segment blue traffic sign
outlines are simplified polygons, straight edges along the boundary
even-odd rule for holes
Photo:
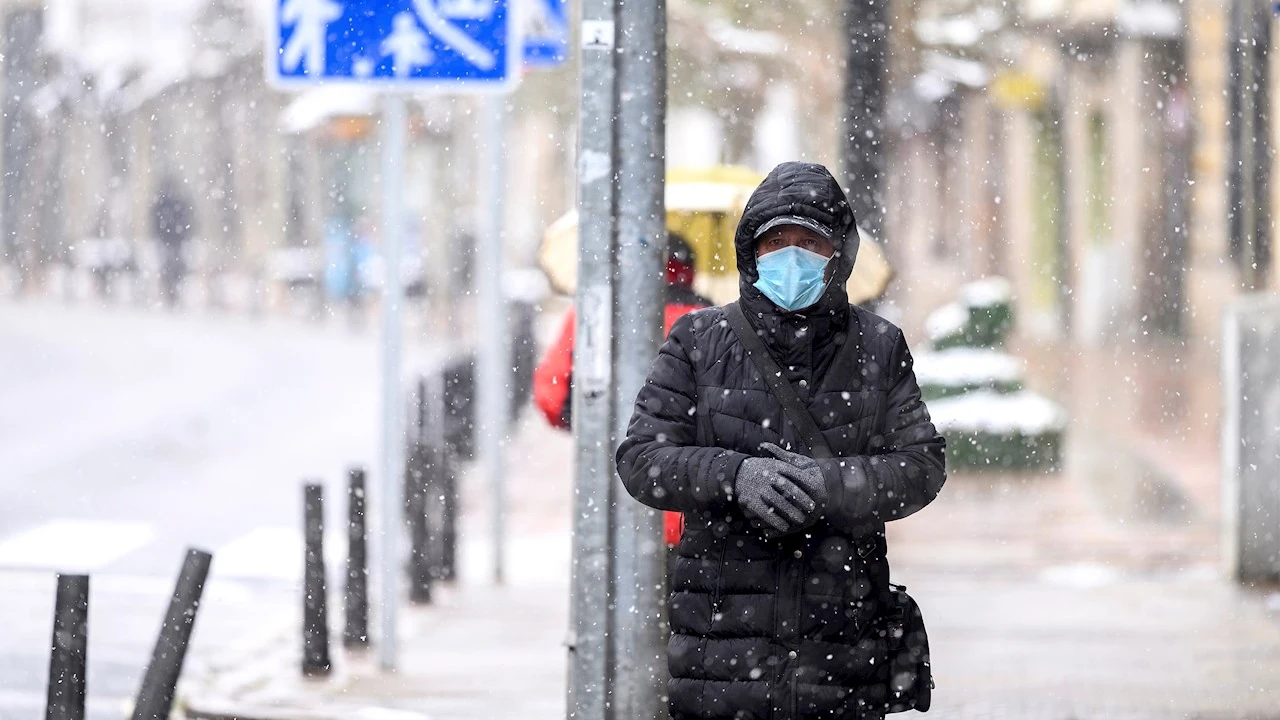
[[[523,20],[524,63],[526,67],[537,68],[558,67],[566,62],[569,30],[568,8],[566,0],[520,0],[526,5]]]
[[[504,89],[518,81],[520,55],[517,31],[508,0],[278,0],[267,55],[267,75],[273,81],[287,86],[336,82],[404,86],[408,89],[462,87]]]

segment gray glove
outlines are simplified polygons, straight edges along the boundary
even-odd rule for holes
[[[830,508],[837,508],[842,500],[843,488],[838,482],[831,486],[816,460],[807,456],[785,450],[773,443],[764,443],[760,447],[778,459],[795,467],[799,472],[795,479],[804,491],[817,505],[816,515],[821,515]]]
[[[786,462],[769,458],[748,458],[741,463],[735,478],[735,493],[738,504],[748,518],[762,526],[766,531],[779,535],[790,533],[812,524],[818,519],[817,504],[802,488],[798,479],[804,472]]]

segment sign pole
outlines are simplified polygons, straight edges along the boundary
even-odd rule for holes
[[[614,286],[613,426],[615,442],[625,436],[634,405],[662,342],[666,284],[667,232],[664,195],[666,91],[666,0],[618,3],[618,29],[615,62],[618,90],[616,124],[617,141],[616,230]],[[609,509],[613,516],[613,620],[612,631],[613,717],[640,720],[666,719],[666,634],[665,589],[667,565],[661,514],[620,493]]]
[[[403,485],[400,479],[404,464],[403,406],[400,393],[401,379],[402,284],[400,274],[402,219],[402,167],[406,138],[406,110],[403,95],[388,92],[384,97],[382,137],[383,243],[384,267],[383,290],[382,366],[381,507],[381,559],[380,608],[381,628],[378,656],[381,669],[390,672],[396,669],[397,647],[397,615],[399,596],[399,582],[401,514],[404,506]]]
[[[410,1],[363,0],[272,0],[264,59],[266,80],[280,89],[302,89],[328,82],[384,88],[382,127],[383,294],[381,443],[374,484],[380,533],[376,535],[379,624],[379,666],[387,672],[396,668],[400,557],[399,535],[402,530],[405,413],[401,393],[402,278],[400,253],[403,228],[403,162],[407,140],[406,103],[399,93],[424,91],[509,93],[518,83],[523,50],[518,20],[523,17],[512,0]],[[494,487],[495,573],[501,580],[504,500],[500,451],[509,411],[507,333],[501,287],[502,251],[502,140],[505,98],[494,98],[484,125],[489,140],[485,171],[488,205],[480,242],[480,312],[483,324],[479,366],[480,452]],[[545,12],[534,18],[544,61],[555,62],[566,32],[564,0],[546,0]]]
[[[484,98],[482,115],[484,199],[481,231],[478,241],[476,266],[480,337],[477,392],[481,466],[492,492],[492,530],[494,583],[500,584],[504,581],[505,495],[503,458],[504,440],[510,412],[510,384],[507,317],[502,282],[504,264],[503,229],[504,193],[504,141],[506,118],[506,94],[496,93]]]
[[[616,197],[615,76],[616,8],[614,0],[583,0],[581,7],[581,88],[579,122],[578,181],[579,228],[575,344],[573,356],[572,413],[576,456],[571,584],[571,639],[569,643],[569,681],[566,717],[576,720],[609,720],[613,689],[609,647],[612,625],[609,609],[611,572],[610,538],[612,493],[614,484],[612,429],[613,255]]]

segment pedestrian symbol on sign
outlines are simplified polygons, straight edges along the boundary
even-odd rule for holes
[[[282,66],[286,71],[296,71],[302,64],[307,75],[318,76],[324,74],[326,59],[326,37],[328,26],[343,15],[343,6],[331,0],[286,0],[280,11],[280,18],[282,25],[294,27],[293,34],[283,48],[281,60]]]
[[[395,17],[393,33],[382,42],[383,55],[391,56],[395,77],[408,77],[414,68],[428,65],[434,61],[434,54],[430,48],[428,35],[420,29],[415,16],[409,12],[402,12]]]

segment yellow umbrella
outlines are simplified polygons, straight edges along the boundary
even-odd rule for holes
[[[691,245],[697,256],[696,289],[718,304],[734,301],[738,295],[738,278],[735,259],[734,236],[741,212],[750,194],[763,179],[762,175],[746,168],[731,166],[716,166],[707,168],[676,168],[668,171],[665,195],[668,229],[681,234]],[[545,232],[539,252],[539,264],[556,290],[571,295],[576,285],[577,263],[577,212],[571,211],[554,222]],[[852,302],[863,303],[881,297],[894,274],[878,243],[859,230],[861,242],[853,273],[846,287]]]

